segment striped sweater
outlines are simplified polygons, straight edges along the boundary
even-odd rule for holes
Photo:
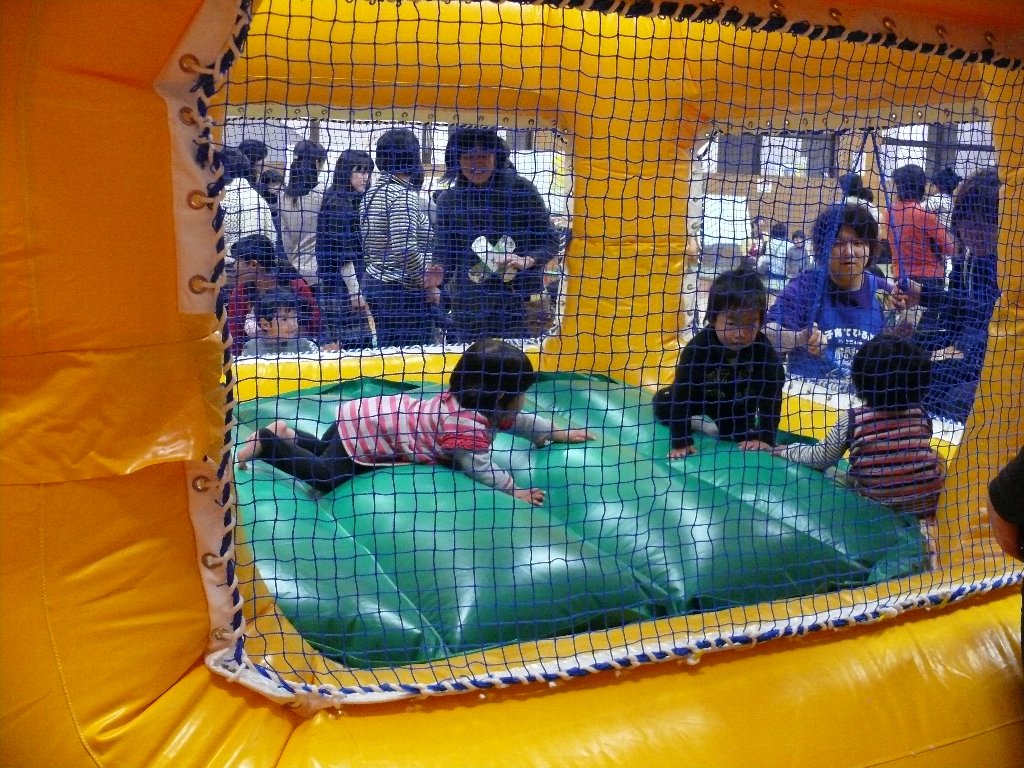
[[[819,469],[835,465],[849,449],[849,482],[861,495],[885,505],[898,512],[923,517],[933,516],[944,481],[944,465],[942,459],[931,446],[932,424],[930,417],[919,407],[898,411],[877,410],[866,407],[857,407],[843,413],[823,441],[816,444],[793,444],[780,453],[787,459]]]
[[[554,425],[538,416],[521,413],[505,414],[490,420],[483,413],[462,408],[452,393],[447,392],[423,399],[405,394],[356,399],[344,402],[339,406],[338,417],[339,436],[346,453],[359,464],[374,465],[401,463],[447,464],[491,487],[508,492],[515,488],[512,476],[491,463],[490,450],[496,431],[505,431],[525,437],[538,445],[550,437]]]
[[[400,283],[409,288],[422,288],[430,245],[430,227],[426,216],[422,209],[419,193],[414,187],[389,174],[382,174],[364,196],[360,210],[360,224],[366,275],[386,283]]]

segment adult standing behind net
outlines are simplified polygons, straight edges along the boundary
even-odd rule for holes
[[[347,149],[342,152],[336,164],[331,185],[324,196],[317,221],[316,244],[316,259],[321,291],[321,308],[323,313],[327,339],[343,348],[363,348],[372,346],[372,334],[369,323],[369,307],[362,293],[360,278],[365,270],[359,226],[359,207],[369,185],[374,164],[369,152]]]
[[[493,128],[463,127],[452,132],[445,151],[446,179],[452,186],[440,195],[437,204],[434,255],[445,268],[451,309],[449,337],[457,341],[473,341],[484,337],[521,338],[537,335],[551,320],[550,301],[544,287],[545,266],[558,254],[559,239],[545,202],[533,183],[519,175],[510,161],[508,148]]]
[[[430,229],[426,214],[422,210],[419,193],[424,177],[419,141],[410,129],[398,128],[386,131],[377,142],[375,156],[380,175],[369,188],[360,206],[360,228],[362,233],[365,274],[362,287],[376,324],[378,346],[383,347],[421,345],[435,342],[434,308],[439,304],[442,269],[429,264]]]
[[[954,260],[947,288],[941,283],[908,281],[900,284],[911,304],[919,304],[925,308],[913,337],[914,341],[931,354],[934,365],[932,384],[925,404],[931,414],[964,422],[971,410],[987,347],[989,323],[999,297],[997,253],[998,234],[999,178],[996,168],[988,168],[971,175],[960,187],[951,212],[951,227],[961,251]]]
[[[925,171],[919,166],[911,164],[899,168],[892,174],[897,198],[890,212],[888,236],[893,255],[894,277],[906,277],[920,283],[940,288],[945,281],[946,261],[954,253],[955,245],[948,231],[941,223],[937,215],[926,210],[922,204],[925,194],[927,182]]]
[[[327,159],[326,150],[318,143],[308,140],[302,140],[295,145],[286,185],[279,197],[278,210],[283,245],[287,259],[311,287],[319,283],[315,253],[317,218],[321,206],[323,194],[317,189],[320,173]]]
[[[887,309],[879,294],[894,292],[894,286],[866,269],[877,247],[878,227],[866,206],[841,204],[828,205],[816,220],[812,235],[818,267],[804,272],[790,281],[768,313],[765,332],[779,352],[786,354],[789,375],[808,379],[848,380],[854,355],[861,346],[884,329],[887,322]]]

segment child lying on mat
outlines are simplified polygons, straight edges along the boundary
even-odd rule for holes
[[[551,442],[576,443],[594,438],[582,429],[556,429],[552,423],[535,415],[521,413],[525,392],[536,382],[536,375],[526,354],[501,340],[485,339],[470,345],[455,366],[445,392],[425,399],[404,394],[348,400],[340,405],[337,419],[320,438],[296,430],[283,421],[276,421],[252,434],[239,450],[236,458],[241,468],[256,457],[325,493],[374,468],[399,463],[440,464],[455,467],[476,480],[539,507],[544,502],[544,492],[538,488],[518,489],[511,475],[492,463],[489,450],[497,431],[523,436],[539,447]]]

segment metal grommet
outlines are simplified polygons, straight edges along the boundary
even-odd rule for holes
[[[193,275],[190,279],[188,284],[190,291],[197,295],[200,294],[217,289],[217,285],[211,282],[201,275]]]
[[[199,190],[193,190],[188,193],[186,201],[189,207],[195,210],[201,210],[202,208],[211,206],[211,199],[206,194]]]
[[[945,27],[941,25],[937,25],[935,28],[935,31],[939,38],[945,39],[946,35],[947,35],[947,31]]]
[[[193,479],[191,484],[194,490],[201,493],[206,492],[210,487],[210,481],[208,477],[204,476],[198,476]]]
[[[223,642],[228,640],[232,637],[232,633],[230,629],[222,627],[217,627],[210,632],[210,636],[213,641],[219,642]]]
[[[829,8],[829,15],[835,22],[839,23],[842,18],[842,13],[836,8]]]
[[[215,555],[211,553],[205,553],[201,559],[202,565],[208,569],[214,569],[220,565],[220,559]]]
[[[185,54],[179,58],[179,67],[185,72],[189,74],[197,74],[201,67],[199,60],[194,54]]]
[[[197,123],[193,109],[187,106],[180,109],[178,115],[181,122],[187,125],[196,125]]]
[[[896,25],[894,20],[888,17],[884,17],[882,20],[882,24],[885,29],[890,33],[895,33]]]

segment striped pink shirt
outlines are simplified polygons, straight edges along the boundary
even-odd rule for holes
[[[875,410],[863,407],[850,410],[850,435],[849,474],[862,494],[900,512],[929,517],[935,514],[938,498],[944,483],[943,461],[931,446],[932,427],[931,420],[921,408],[913,408],[899,412]]]
[[[357,463],[370,465],[403,462],[434,464],[439,460],[450,462],[456,449],[475,452],[489,450],[496,430],[481,413],[462,408],[452,394],[447,392],[425,399],[404,394],[358,399],[344,402],[339,406],[338,417],[339,435],[345,450]]]

